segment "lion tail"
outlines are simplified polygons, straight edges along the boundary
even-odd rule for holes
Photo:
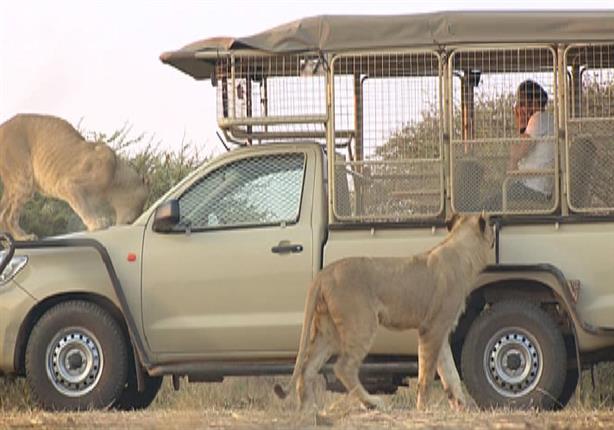
[[[290,390],[296,383],[297,378],[302,372],[303,364],[305,360],[307,353],[308,344],[310,340],[318,298],[320,294],[321,284],[318,276],[318,278],[308,292],[305,304],[304,319],[299,344],[299,348],[293,373],[290,381],[286,387],[282,387],[279,383],[274,386],[274,393],[281,399],[285,399],[287,396]]]

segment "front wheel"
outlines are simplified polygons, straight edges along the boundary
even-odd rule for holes
[[[562,395],[567,373],[567,356],[563,337],[559,329],[550,316],[540,308],[531,303],[522,301],[503,301],[495,304],[478,316],[472,325],[463,343],[461,365],[464,382],[469,392],[479,406],[483,408],[504,407],[515,409],[537,408],[542,409],[555,409],[558,405],[558,400]]]
[[[124,390],[114,405],[115,409],[128,411],[133,410],[140,410],[145,409],[150,406],[155,399],[161,387],[163,380],[162,376],[153,377],[148,375],[144,375],[144,390],[141,392],[138,391],[137,381],[135,373],[131,372],[128,378],[128,381]]]
[[[128,367],[128,353],[126,339],[118,323],[101,306],[85,301],[69,301],[57,305],[48,310],[35,325],[29,338],[26,349],[26,376],[33,397],[38,404],[45,409],[54,410],[70,410],[101,409],[109,407],[119,397],[126,382]]]

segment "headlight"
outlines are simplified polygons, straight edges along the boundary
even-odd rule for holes
[[[7,265],[0,275],[0,286],[1,286],[7,283],[16,276],[19,271],[23,269],[27,263],[29,257],[25,256],[13,256],[13,258],[9,261]],[[5,257],[7,253],[5,250],[0,250],[0,262],[2,262]]]

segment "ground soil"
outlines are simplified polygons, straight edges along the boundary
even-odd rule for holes
[[[532,412],[472,412],[458,413],[436,411],[418,412],[414,410],[395,409],[384,412],[355,409],[343,415],[319,423],[303,418],[300,423],[292,413],[273,413],[263,410],[203,409],[205,410],[159,410],[136,412],[110,412],[54,413],[36,411],[13,413],[3,413],[0,417],[0,428],[21,428],[44,429],[66,428],[93,429],[267,429],[308,428],[316,427],[326,429],[508,429],[585,429],[614,428],[614,410],[570,411],[542,413]]]

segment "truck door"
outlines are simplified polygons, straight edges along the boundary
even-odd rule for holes
[[[263,355],[285,351],[291,356],[297,349],[306,292],[319,261],[314,261],[314,245],[318,256],[321,244],[313,242],[312,228],[314,189],[316,167],[321,161],[318,147],[309,145],[304,149],[280,145],[280,148],[257,149],[246,151],[207,171],[179,196],[180,222],[174,233],[155,233],[149,221],[144,240],[142,294],[144,331],[150,347],[156,353],[215,354],[221,352],[240,356],[242,352],[262,351]]]

